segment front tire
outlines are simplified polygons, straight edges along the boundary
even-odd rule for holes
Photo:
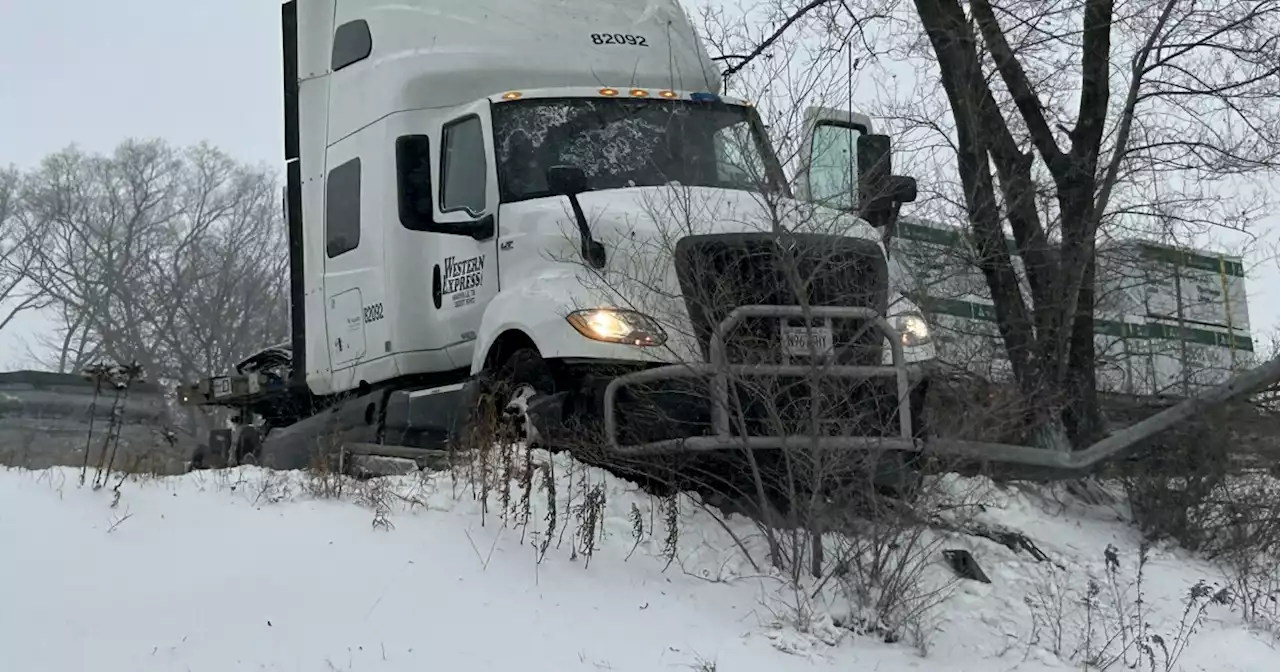
[[[207,468],[205,464],[209,453],[208,445],[203,444],[199,444],[193,451],[190,458],[188,471],[203,470]]]
[[[495,369],[487,377],[481,388],[480,398],[472,418],[472,430],[481,434],[493,434],[492,438],[502,441],[512,440],[525,442],[529,447],[538,444],[540,440],[527,412],[528,405],[535,397],[556,392],[555,379],[548,364],[534,348],[522,348],[512,353]],[[484,436],[474,437],[486,441]]]
[[[237,443],[235,465],[257,465],[261,454],[262,446],[262,439],[256,427],[248,426],[241,428]]]

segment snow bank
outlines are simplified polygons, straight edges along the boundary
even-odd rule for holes
[[[103,672],[273,670],[631,670],[688,669],[724,672],[830,669],[987,671],[1077,669],[1086,630],[1108,620],[1107,547],[1114,548],[1121,589],[1131,584],[1139,540],[1119,511],[1069,498],[1056,502],[1039,489],[1000,489],[980,479],[946,478],[941,484],[955,492],[984,491],[979,521],[1023,531],[1051,558],[1047,563],[987,539],[931,530],[918,540],[923,593],[899,643],[837,626],[857,617],[844,580],[808,581],[799,591],[775,573],[755,570],[742,551],[766,558],[763,536],[746,518],[718,516],[682,496],[674,512],[681,521],[673,558],[663,519],[672,507],[624,482],[556,456],[556,527],[548,539],[548,500],[536,477],[526,526],[519,523],[521,492],[513,487],[505,522],[500,489],[491,490],[485,507],[466,484],[447,475],[394,477],[360,485],[329,480],[249,468],[124,482],[119,494],[77,486],[77,470],[0,471],[0,669]],[[1269,634],[1250,631],[1229,608],[1213,605],[1174,669],[1261,672],[1280,668],[1280,654]],[[1177,550],[1154,549],[1145,568],[1141,620],[1170,644],[1176,640],[1188,590],[1198,581],[1220,579],[1218,570]],[[941,549],[970,549],[993,583],[956,580],[941,558]],[[1102,588],[1093,617],[1077,603],[1092,575]],[[588,493],[604,500],[595,521],[583,503]],[[1114,603],[1132,604],[1132,589]]]

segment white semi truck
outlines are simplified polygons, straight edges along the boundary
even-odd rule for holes
[[[716,454],[721,449],[778,449],[804,439],[743,411],[744,423],[729,419],[730,388],[751,375],[801,379],[819,370],[823,384],[880,408],[878,428],[822,438],[828,449],[919,445],[926,366],[934,355],[926,323],[905,296],[884,244],[902,202],[915,199],[915,180],[889,174],[889,138],[872,134],[868,119],[847,111],[809,110],[806,147],[789,180],[752,105],[721,94],[720,75],[676,0],[292,0],[283,5],[285,119],[292,317],[291,342],[267,348],[229,372],[178,388],[184,404],[240,408],[238,439],[197,463],[258,462],[280,468],[302,468],[321,446],[337,446],[347,454],[412,458],[456,443],[480,404],[493,397],[542,443],[553,445],[593,429],[605,450],[633,456],[677,453]],[[801,275],[806,286],[796,292],[787,281]]]

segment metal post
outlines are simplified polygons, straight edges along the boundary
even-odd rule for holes
[[[714,433],[718,436],[726,436],[731,434],[728,407],[729,399],[728,376],[728,364],[723,332],[728,330],[717,328],[711,336],[709,353],[713,371],[711,395],[712,411],[712,425]],[[722,324],[729,322],[733,317],[732,313]]]

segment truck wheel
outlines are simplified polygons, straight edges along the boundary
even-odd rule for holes
[[[531,348],[524,348],[514,352],[493,372],[485,391],[486,400],[493,405],[494,416],[503,426],[503,433],[531,445],[538,443],[538,437],[527,412],[529,402],[536,396],[553,393],[555,389],[555,382],[550,367],[537,351]]]
[[[189,470],[201,470],[206,468],[205,462],[209,451],[207,445],[203,444],[199,444],[193,451],[189,465]]]
[[[262,440],[256,427],[243,427],[240,432],[236,452],[236,465],[254,465],[258,463],[262,447]]]

